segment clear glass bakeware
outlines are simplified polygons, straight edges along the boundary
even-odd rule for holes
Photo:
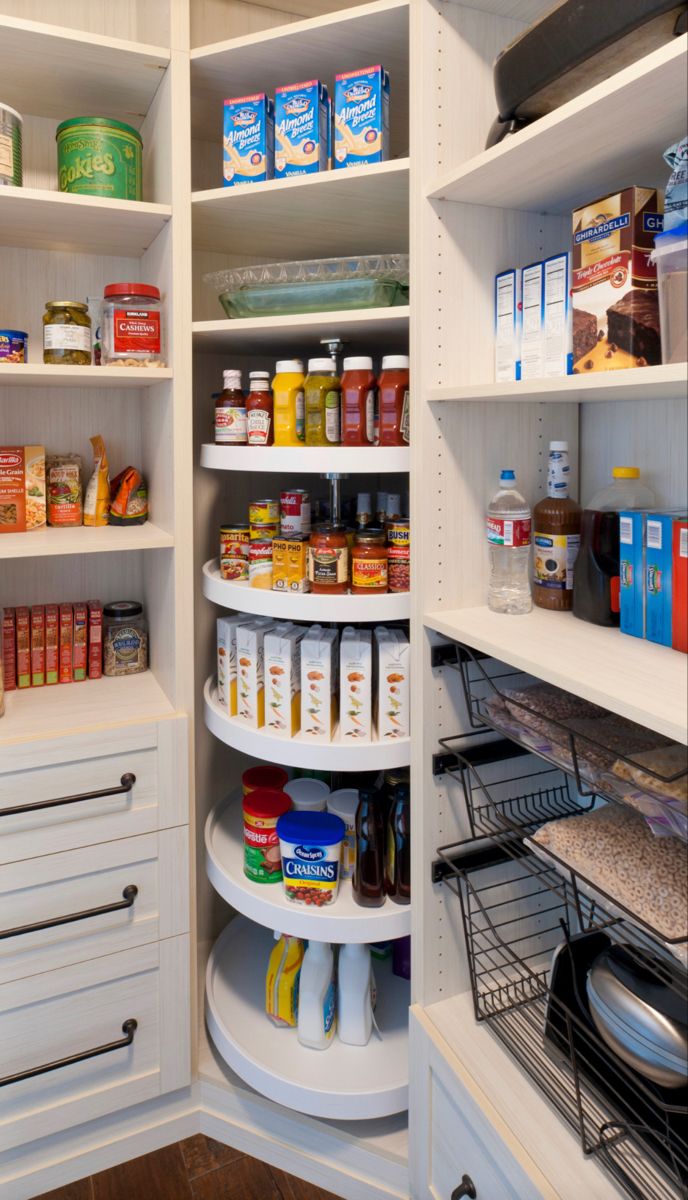
[[[225,314],[230,318],[245,318],[325,311],[335,311],[394,306],[408,304],[409,282],[409,259],[407,254],[388,254],[279,263],[229,269],[204,275],[204,280],[217,294]]]

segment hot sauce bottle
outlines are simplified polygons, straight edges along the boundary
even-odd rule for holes
[[[375,421],[376,379],[372,369],[372,359],[368,357],[350,357],[345,359],[343,364],[344,370],[341,381],[342,394],[341,425],[341,440],[343,445],[354,446],[362,446],[373,445],[375,440]]]
[[[274,404],[269,374],[268,372],[250,372],[249,393],[246,402],[247,432],[248,445],[272,446],[274,442]]]

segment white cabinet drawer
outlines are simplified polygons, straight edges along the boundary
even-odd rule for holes
[[[188,932],[188,828],[180,827],[160,832],[79,849],[0,866],[0,983],[73,964]]]
[[[130,1106],[188,1084],[190,1076],[189,1031],[189,939],[185,935],[0,986],[0,1152]],[[123,1030],[128,1021],[137,1023],[127,1036]],[[20,1078],[26,1072],[36,1072],[32,1077]]]
[[[188,821],[188,785],[186,717],[163,721],[107,728],[87,734],[3,746],[0,762],[0,864],[146,833]]]

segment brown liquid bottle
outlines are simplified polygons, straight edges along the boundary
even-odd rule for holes
[[[384,872],[384,847],[385,835],[382,798],[375,789],[360,788],[355,822],[356,834],[356,859],[352,881],[352,888],[355,902],[364,907],[378,907],[384,904],[386,898]]]
[[[569,478],[568,444],[564,442],[551,442],[549,450],[548,477],[548,495],[536,505],[533,511],[533,599],[536,606],[557,611],[570,611],[572,607],[574,566],[580,544],[581,512],[580,506],[568,496]]]
[[[387,894],[395,903],[404,905],[410,903],[411,896],[410,793],[407,783],[398,783],[394,789],[392,805],[387,824],[387,841],[385,870],[386,874],[385,885]]]

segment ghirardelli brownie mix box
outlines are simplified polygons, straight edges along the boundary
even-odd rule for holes
[[[572,280],[573,330],[573,373],[580,373],[661,364],[661,354],[656,269],[650,260],[655,234],[662,231],[662,196],[656,189],[631,187],[594,201],[573,211]]]

